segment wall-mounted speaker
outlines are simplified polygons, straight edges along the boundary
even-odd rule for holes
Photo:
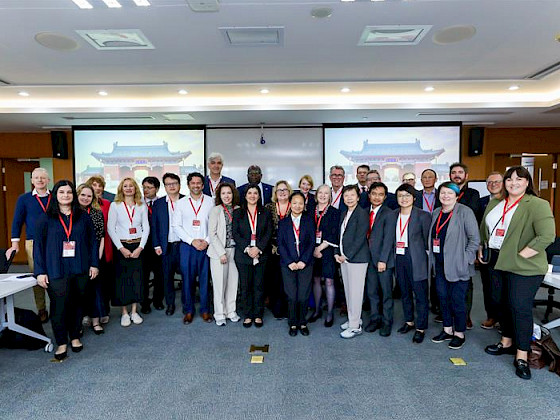
[[[468,156],[477,156],[481,155],[483,151],[484,133],[484,127],[472,127],[469,134],[468,145]]]
[[[52,152],[54,158],[64,159],[68,159],[68,148],[66,132],[62,131],[51,131]]]

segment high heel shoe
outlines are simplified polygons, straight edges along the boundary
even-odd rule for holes
[[[67,358],[68,357],[67,348],[64,352],[60,353],[57,354],[57,353],[54,354],[54,358],[59,361],[61,361]]]
[[[80,346],[75,346],[71,344],[70,346],[73,353],[78,353],[82,351],[84,347],[83,344],[79,345]]]
[[[325,318],[324,326],[328,328],[332,327],[334,322],[334,316],[332,315],[329,317],[328,315],[326,319]],[[330,321],[329,319],[330,317]]]
[[[309,323],[313,323],[322,318],[322,312],[320,309],[317,313],[317,311],[312,314],[309,318],[307,322]]]

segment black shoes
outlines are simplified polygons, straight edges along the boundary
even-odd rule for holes
[[[254,323],[256,328],[261,328],[263,325],[263,320],[259,318],[255,318],[255,319]]]
[[[519,378],[527,380],[531,379],[531,372],[529,367],[528,362],[522,359],[518,359],[513,361],[513,363],[516,369],[516,374]]]
[[[443,323],[443,318],[441,314],[437,314],[434,318],[434,322],[439,323]]]
[[[402,327],[397,330],[398,333],[405,334],[415,329],[415,325],[409,325],[409,324],[405,322]]]
[[[452,349],[457,350],[462,348],[466,341],[464,337],[462,338],[459,337],[455,335],[451,340],[451,341],[448,345],[449,348]]]
[[[379,331],[380,336],[385,337],[387,337],[391,335],[392,325],[387,324],[383,324],[381,328],[380,329],[380,333]]]
[[[309,323],[313,323],[317,321],[317,320],[322,318],[322,311],[320,310],[319,312],[315,312],[311,315],[307,321]]]
[[[70,345],[72,352],[77,353],[81,352],[82,351],[84,347],[83,344],[82,345],[76,346]]]
[[[297,336],[297,330],[298,332],[297,326],[291,326],[289,329],[289,334],[292,338],[293,337]]]
[[[147,314],[151,313],[151,308],[149,304],[144,304],[142,305],[141,306],[141,311],[139,311],[143,314]]]
[[[508,347],[504,347],[502,343],[500,341],[499,343],[487,346],[484,351],[488,354],[495,356],[503,355],[506,354],[511,355],[515,355],[516,353],[516,348],[512,345]]]
[[[68,356],[67,350],[64,351],[64,352],[57,354],[55,352],[54,357],[54,358],[59,361],[61,361],[67,358]]]
[[[334,315],[332,314],[329,315],[328,314],[325,320],[324,325],[327,328],[329,328],[333,326],[334,320]]]
[[[432,342],[437,343],[441,343],[445,341],[452,340],[454,336],[450,334],[447,334],[443,329],[439,334],[431,339]]]
[[[419,344],[423,342],[424,341],[425,333],[421,331],[417,330],[416,330],[412,339],[413,343],[415,343]]]
[[[305,325],[301,325],[300,328],[301,335],[305,336],[309,336],[310,333],[308,327]]]
[[[159,302],[153,304],[154,308],[155,309],[159,311],[163,310],[164,308],[164,307],[163,303]]]
[[[248,328],[250,328],[251,327],[253,322],[252,319],[248,318],[246,318],[243,323],[243,327]]]
[[[101,335],[105,332],[103,327],[99,324],[94,324],[96,325],[92,325],[92,328],[95,334],[97,335]]]
[[[381,327],[382,324],[380,320],[371,320],[365,328],[365,331],[371,333],[375,332],[377,330]]]
[[[172,316],[174,314],[175,310],[175,305],[169,305],[166,310],[165,313],[167,316]]]

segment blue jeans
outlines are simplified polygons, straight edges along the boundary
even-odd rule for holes
[[[469,280],[453,282],[448,282],[445,277],[443,265],[436,263],[435,270],[436,287],[439,298],[444,327],[453,327],[455,332],[464,332],[466,329],[467,312],[466,297],[469,286]]]

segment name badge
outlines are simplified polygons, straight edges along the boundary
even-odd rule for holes
[[[401,255],[405,255],[405,242],[397,242],[396,247],[396,254]]]
[[[316,231],[316,244],[321,244],[322,242],[322,232],[320,231]]]
[[[496,229],[496,233],[495,231],[496,236],[500,237],[504,237],[505,235],[505,229]]]
[[[433,239],[433,248],[432,246],[433,253],[440,253],[440,239]]]
[[[129,234],[135,234],[137,233],[137,229],[135,228],[129,228]]]
[[[194,219],[192,223],[192,226],[193,230],[197,231],[200,230],[200,220]]]
[[[253,247],[256,246],[256,234],[251,234],[251,238],[250,245],[251,246]]]
[[[63,248],[62,257],[66,258],[69,257],[75,257],[76,243],[75,241],[64,241],[63,244]]]

